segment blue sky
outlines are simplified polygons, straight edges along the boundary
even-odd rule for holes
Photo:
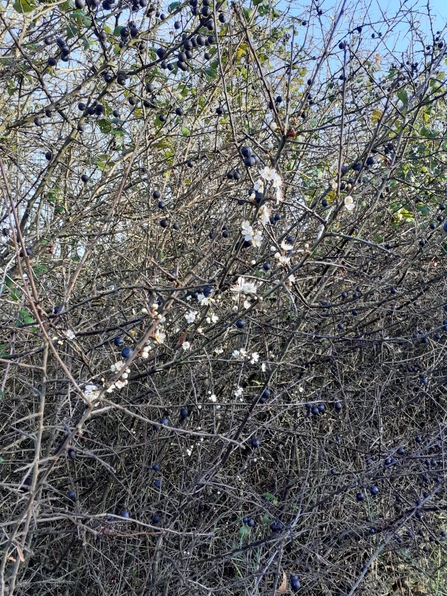
[[[416,38],[411,39],[409,33],[409,25],[412,20],[415,24],[417,29],[424,33],[424,45],[432,43],[431,22],[433,32],[444,31],[443,39],[447,42],[447,0],[347,0],[345,11],[345,17],[340,23],[336,39],[340,39],[351,29],[359,25],[363,26],[362,36],[371,39],[372,33],[377,34],[380,30],[385,36],[384,14],[393,19],[397,13],[400,13],[400,21],[384,39],[385,47],[381,44],[381,53],[386,53],[385,48],[399,52],[405,52],[411,47],[418,51],[422,50],[422,43],[415,43]],[[339,12],[343,0],[319,0],[318,4],[323,11],[323,27],[327,31],[332,21],[331,17]],[[300,18],[308,18],[309,10],[309,1],[302,2],[294,0],[280,0],[277,8],[284,9],[289,6],[289,13]],[[318,27],[312,31],[318,38]],[[427,4],[430,11],[431,18],[430,20]]]

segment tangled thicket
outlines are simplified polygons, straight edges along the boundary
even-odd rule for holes
[[[7,1],[2,8],[0,72],[1,294],[0,594],[261,595],[297,592],[304,595],[446,594],[445,483],[447,293],[446,142],[446,52],[441,31],[427,39],[416,23],[422,18],[414,7],[401,8],[393,18],[359,17],[344,0],[335,10],[316,3],[291,10],[268,1],[147,4],[145,0]],[[405,47],[392,47],[404,29]]]

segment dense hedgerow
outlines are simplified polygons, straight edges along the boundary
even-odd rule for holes
[[[337,7],[272,5],[266,0],[227,3],[208,0],[163,5],[142,0],[68,0],[62,3],[20,0],[2,7],[0,79],[2,103],[0,128],[1,220],[0,464],[1,594],[265,595],[444,594],[446,582],[445,478],[447,295],[445,47],[441,30],[427,36],[416,26],[417,8],[401,8],[394,17],[355,14],[344,1]]]

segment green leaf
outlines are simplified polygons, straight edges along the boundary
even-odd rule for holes
[[[123,26],[118,26],[114,29],[113,33],[115,36],[120,37],[120,33],[123,28]]]
[[[16,0],[13,5],[13,8],[19,13],[26,13],[30,12],[36,8],[36,5],[31,1],[33,0]]]
[[[425,205],[421,203],[416,205],[417,211],[421,213],[422,215],[426,215],[426,216],[430,215],[430,209]]]
[[[168,10],[170,14],[171,13],[176,10],[180,3],[177,1],[173,2],[168,6]]]
[[[206,68],[205,72],[209,79],[217,79],[218,76],[216,67],[214,69],[212,64],[210,67]]]
[[[10,293],[11,298],[15,301],[18,301],[21,295],[20,291],[16,288],[11,288]]]
[[[244,538],[248,536],[250,534],[250,530],[248,526],[243,525],[243,526],[240,527],[239,532],[239,536],[240,538]]]
[[[68,39],[70,39],[78,35],[79,35],[79,31],[76,26],[69,25],[66,29],[66,34]]]
[[[187,127],[183,126],[182,129],[182,135],[186,137],[188,137],[190,135],[190,131]]]
[[[243,8],[243,11],[245,18],[247,21],[250,20],[252,14],[252,10],[247,8]]]
[[[99,119],[98,122],[99,127],[102,133],[106,134],[111,132],[112,128],[111,122],[109,120],[105,119]]]
[[[47,271],[47,267],[43,265],[37,265],[33,267],[33,269],[34,273],[38,276]]]
[[[404,105],[407,104],[408,100],[408,96],[406,91],[401,91],[397,93],[397,97],[401,100]]]

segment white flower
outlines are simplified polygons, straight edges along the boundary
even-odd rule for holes
[[[253,239],[254,233],[254,231],[250,223],[246,220],[242,222],[241,227],[241,233],[244,238],[245,241],[249,241]]]
[[[258,362],[259,358],[259,354],[257,352],[253,352],[251,356],[250,364],[256,364]]]
[[[346,196],[345,199],[344,203],[347,210],[351,211],[355,208],[355,204],[352,196]]]
[[[211,297],[207,297],[203,295],[205,294],[199,294],[198,293],[197,298],[201,306],[207,306],[211,304],[215,300]]]
[[[278,260],[278,264],[281,266],[284,266],[290,263],[290,258],[282,255],[278,252],[275,254],[275,258]]]
[[[110,369],[112,372],[116,372],[120,371],[123,367],[125,363],[123,361],[119,361],[116,363],[111,365]]]
[[[155,341],[159,344],[162,344],[164,341],[166,337],[166,334],[161,330],[157,330],[154,335],[154,337]]]
[[[97,386],[93,384],[87,384],[84,390],[85,396],[89,401],[94,401],[99,398],[99,394],[100,392]]]
[[[193,448],[193,446],[190,446],[192,447],[186,449],[186,452],[188,456],[191,456]]]
[[[236,284],[231,289],[232,292],[248,295],[256,295],[257,289],[257,284],[254,282],[245,281],[245,277],[239,277]]]
[[[251,305],[251,303],[247,300],[245,300],[243,304],[243,305],[245,309],[249,309]]]
[[[265,372],[266,370],[266,363],[262,363],[261,368],[262,372]]]
[[[281,248],[286,251],[290,251],[293,250],[293,244],[288,243],[286,240],[283,240],[281,244]]]
[[[276,204],[279,204],[283,199],[283,194],[282,189],[279,185],[276,189]]]
[[[260,176],[265,180],[269,182],[270,181],[274,181],[277,174],[276,170],[274,168],[264,167],[260,172]]]
[[[276,122],[272,121],[274,122],[271,122],[270,126],[271,130],[275,130],[277,129],[277,125]]]
[[[119,389],[120,389],[124,387],[128,384],[128,381],[126,380],[118,380],[117,382],[116,380],[115,386]]]
[[[252,240],[253,244],[253,246],[258,247],[260,247],[262,243],[262,233],[258,230],[257,229],[254,233]]]
[[[273,185],[273,187],[278,189],[279,188],[282,186],[282,180],[279,174],[277,173],[275,173],[275,174],[272,185]]]
[[[188,324],[192,324],[195,320],[197,315],[197,311],[190,311],[189,313],[185,314],[185,318]]]
[[[217,401],[217,398],[215,394],[211,394],[213,395],[210,395],[208,399],[214,403]]]
[[[64,333],[68,340],[72,340],[76,337],[75,333],[71,330],[66,330]]]
[[[184,341],[182,344],[182,349],[186,351],[187,350],[189,350],[191,346],[190,347],[190,342],[188,341]]]
[[[256,192],[262,192],[264,189],[264,182],[261,180],[263,179],[259,179],[254,183],[253,188]]]
[[[222,354],[224,350],[220,347],[221,348],[215,348],[214,352],[217,356],[218,355]]]
[[[208,324],[212,323],[216,323],[219,319],[219,318],[216,314],[212,314],[209,318],[208,316],[206,320]]]
[[[237,397],[241,397],[243,394],[243,388],[239,387],[238,387],[234,393],[234,396]]]
[[[291,283],[295,283],[296,279],[294,275],[293,274],[289,275],[287,282],[288,280]]]
[[[265,225],[265,224],[269,223],[270,219],[271,213],[267,205],[265,204],[261,206],[258,212],[258,216],[263,224]]]
[[[244,360],[244,359],[247,355],[247,351],[243,348],[239,349],[241,350],[235,350],[233,351],[232,356],[238,360]]]
[[[108,387],[110,388],[107,388],[106,392],[108,393],[112,393],[114,388],[115,388],[115,384],[113,384]]]

